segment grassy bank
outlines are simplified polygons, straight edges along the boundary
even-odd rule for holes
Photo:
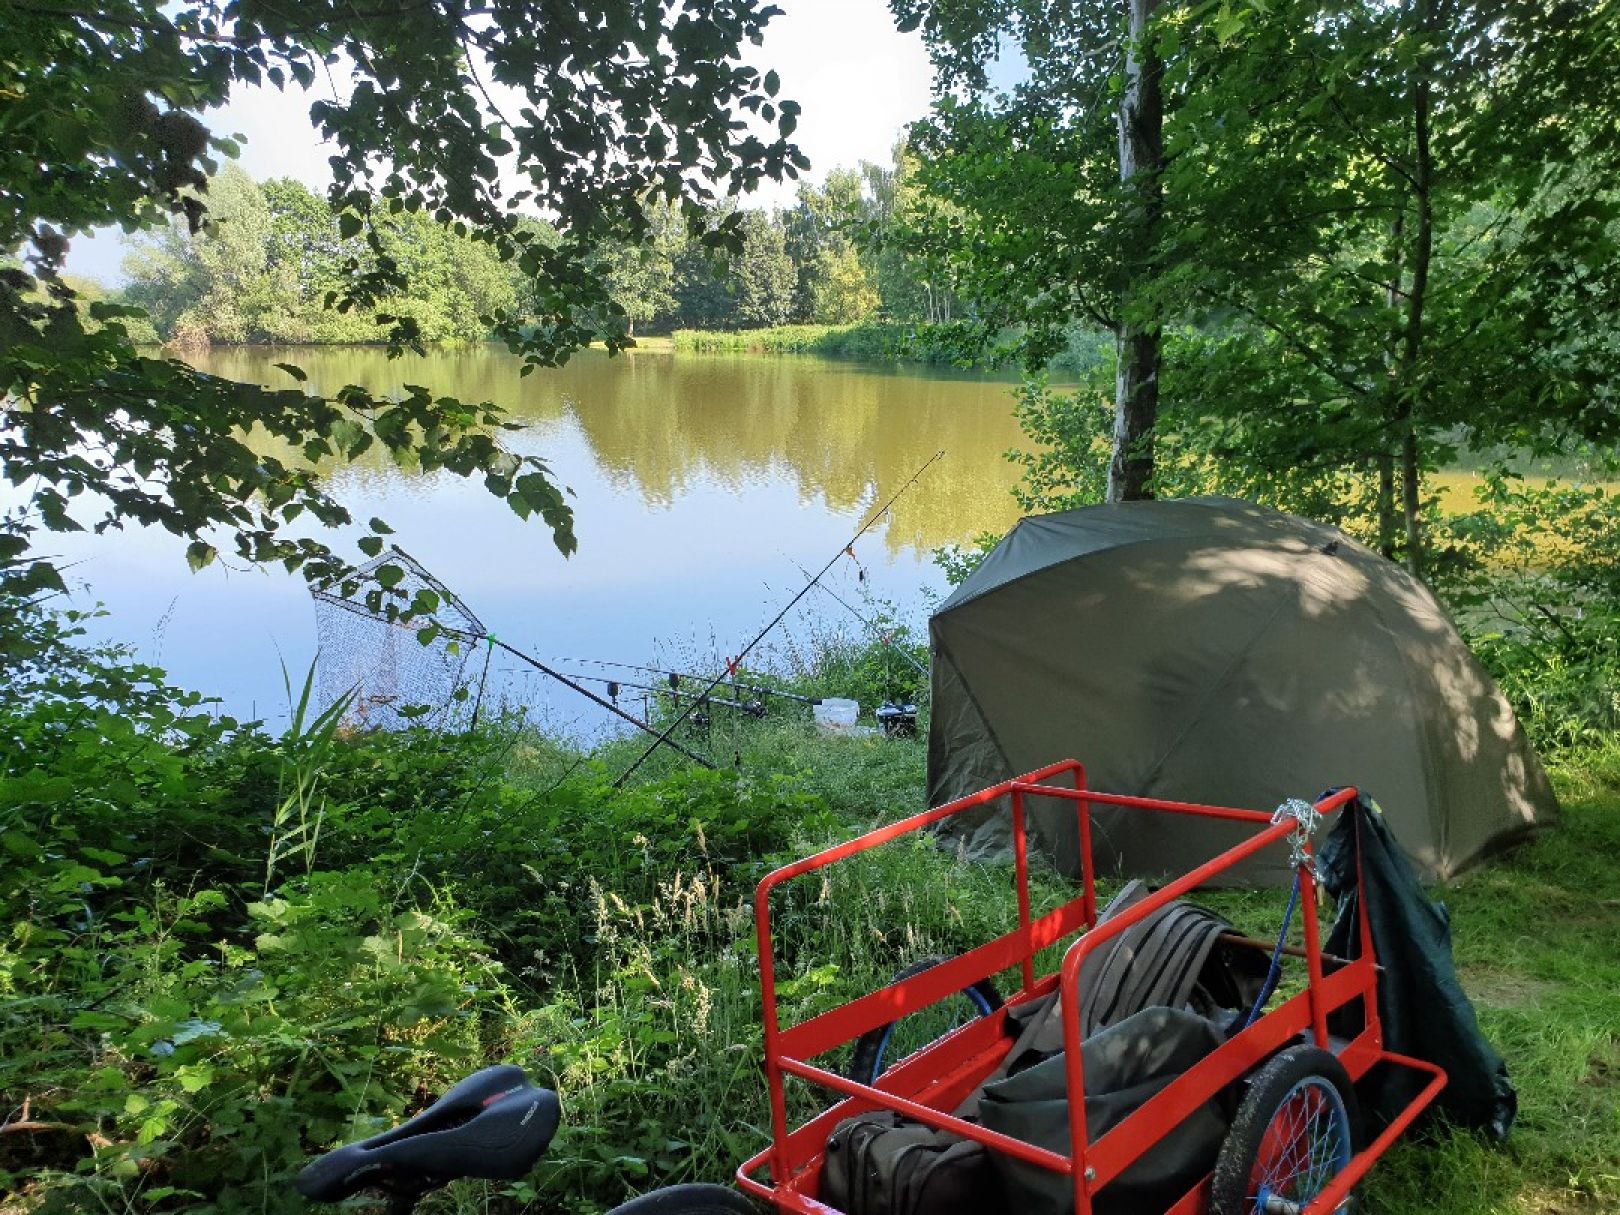
[[[810,354],[875,362],[949,363],[955,361],[951,343],[945,340],[949,327],[866,322],[852,325],[793,325],[734,331],[676,330],[671,338],[676,352],[752,354]]]
[[[818,736],[802,708],[775,707],[765,720],[718,716],[700,742],[736,765],[726,772],[688,771],[661,756],[626,790],[611,781],[641,746],[631,739],[587,756],[507,722],[456,739],[425,734],[350,736],[308,717],[282,739],[217,721],[149,676],[132,679],[68,647],[49,680],[0,706],[5,768],[0,769],[0,909],[8,926],[0,946],[0,1211],[300,1211],[286,1182],[308,1153],[389,1126],[477,1065],[511,1059],[564,1094],[565,1126],[546,1162],[516,1185],[463,1183],[433,1201],[434,1211],[594,1211],[672,1180],[720,1180],[762,1144],[759,1012],[749,893],[765,868],[921,806],[923,743]],[[1620,986],[1620,751],[1586,750],[1557,770],[1568,824],[1446,890],[1463,976],[1521,1091],[1521,1124],[1505,1150],[1444,1130],[1401,1146],[1375,1174],[1364,1209],[1392,1215],[1604,1211],[1620,1207],[1620,1013],[1611,997]],[[776,906],[785,1017],[796,1021],[880,985],[899,967],[927,953],[957,953],[1014,922],[1011,872],[903,842],[795,888]],[[1218,896],[1242,929],[1262,937],[1276,928],[1281,896]],[[1038,873],[1038,901],[1065,898],[1067,883]]]
[[[962,324],[935,325],[868,321],[849,325],[794,325],[735,331],[676,330],[672,336],[676,352],[756,354],[807,354],[864,361],[975,366],[984,363],[983,338],[977,328]],[[1080,375],[1100,366],[1111,339],[1107,335],[1078,331],[1071,334],[1068,346],[1050,361],[1049,370],[1058,375]]]

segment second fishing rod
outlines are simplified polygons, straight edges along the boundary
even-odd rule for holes
[[[680,680],[684,677],[671,673],[663,686],[579,673],[568,673],[567,678],[605,685],[609,699],[616,703],[619,691],[627,689],[653,695],[669,696],[674,701],[683,696],[697,697],[707,703],[739,711],[757,718],[766,717],[766,708],[762,699],[746,700],[717,696],[702,697],[697,691],[683,692]],[[794,696],[790,699],[799,700],[805,699]]]
[[[682,694],[679,683],[684,681],[707,686],[710,682],[709,677],[674,671],[667,668],[596,659],[575,658],[567,661],[661,676],[670,682],[669,690]],[[807,696],[757,684],[745,683],[728,676],[721,679],[719,687],[773,697],[813,706],[821,703],[821,698]],[[601,677],[586,677],[598,682],[610,682]],[[626,688],[639,686],[619,680]],[[652,689],[660,692],[666,689]]]

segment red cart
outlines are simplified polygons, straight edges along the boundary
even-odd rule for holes
[[[755,898],[763,1007],[765,1066],[771,1109],[772,1145],[738,1169],[740,1187],[781,1211],[823,1215],[833,1209],[817,1200],[827,1142],[837,1124],[857,1114],[884,1109],[1071,1180],[1076,1215],[1091,1215],[1096,1196],[1202,1106],[1238,1085],[1271,1105],[1249,1120],[1255,1158],[1235,1209],[1258,1215],[1324,1215],[1341,1210],[1354,1186],[1447,1083],[1443,1069],[1383,1050],[1376,996],[1379,975],[1364,898],[1359,900],[1359,956],[1352,960],[1323,958],[1310,834],[1319,818],[1336,812],[1357,797],[1353,787],[1271,813],[1110,794],[1086,789],[1083,766],[1068,760],[886,826],[777,870],[759,882]],[[1086,956],[1167,905],[1264,850],[1290,847],[1298,875],[1307,986],[1251,1022],[1094,1140],[1088,1135],[1076,985]],[[1011,813],[1019,916],[1017,929],[859,999],[794,1025],[780,1024],[770,918],[772,893],[783,884],[992,802]],[[1070,1133],[1069,1151],[1057,1153],[955,1116],[951,1113],[996,1069],[1011,1046],[1005,1023],[1009,1009],[1057,991],[1062,1002]],[[1122,807],[1138,813],[1203,816],[1253,827],[1249,837],[1121,913],[1098,923],[1090,816],[1096,806]],[[1006,1006],[957,1028],[864,1084],[809,1061],[1015,967],[1022,982]],[[1261,1094],[1257,1078],[1285,1052],[1312,1052],[1330,1053],[1328,1069],[1356,1083],[1376,1066],[1416,1069],[1427,1078],[1414,1101],[1357,1151],[1335,1086],[1327,1076],[1289,1075],[1283,1090]],[[1078,897],[1037,918],[1031,914],[1025,807],[1034,798],[1062,799],[1074,806],[1083,881]],[[789,1128],[784,1083],[788,1077],[798,1077],[843,1099],[800,1127]],[[1195,1215],[1217,1209],[1212,1175],[1166,1206],[1167,1215]],[[1329,1034],[1329,1015],[1359,1000],[1364,1028],[1347,1040]],[[1072,937],[1057,973],[1037,977],[1035,955]]]

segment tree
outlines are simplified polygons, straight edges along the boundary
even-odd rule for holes
[[[864,218],[866,202],[861,172],[851,169],[832,169],[819,187],[806,182],[799,185],[795,206],[787,210],[782,217],[787,252],[798,270],[795,317],[801,320],[816,320],[815,282],[821,268],[838,265],[853,248],[850,232]],[[820,261],[822,253],[832,254],[830,261]]]
[[[677,305],[674,293],[675,258],[685,245],[687,233],[677,210],[666,205],[648,208],[645,218],[646,224],[642,237],[614,242],[607,247],[605,258],[611,297],[618,315],[623,318],[625,337],[634,338],[634,326],[671,314]]]
[[[736,318],[742,325],[763,327],[785,324],[792,318],[797,280],[796,268],[787,253],[784,231],[760,210],[745,213],[742,229],[743,245],[733,264],[732,270],[736,284]]]
[[[730,327],[735,321],[736,289],[729,273],[729,259],[695,241],[687,241],[675,256],[673,293],[676,301],[676,322],[680,325],[699,328]]]
[[[876,311],[882,301],[854,246],[847,244],[833,244],[819,252],[811,263],[809,279],[811,294],[812,320],[822,324],[850,324],[863,320]]]
[[[1611,298],[1617,278],[1616,126],[1598,66],[1612,35],[1615,6],[1504,0],[1304,0],[1171,6],[1085,2],[1062,10],[1025,0],[900,0],[902,18],[923,22],[945,79],[934,117],[917,132],[926,186],[962,211],[951,237],[969,294],[1025,327],[1025,355],[1038,366],[1061,323],[1087,317],[1121,335],[1112,464],[1127,486],[1145,473],[1129,387],[1162,349],[1160,382],[1181,456],[1201,442],[1208,476],[1264,493],[1268,481],[1357,510],[1370,503],[1377,541],[1425,570],[1423,475],[1463,438],[1473,447],[1613,438],[1613,342],[1597,336],[1550,344],[1559,316],[1585,334],[1612,332],[1597,301]],[[1015,36],[1030,61],[1031,79],[1003,98],[989,90],[984,65],[1000,37]],[[1122,112],[1137,80],[1141,107],[1152,110],[1151,77],[1162,104],[1158,152],[1133,148]],[[1132,156],[1152,169],[1109,180]]]
[[[1160,348],[1164,320],[1153,285],[1160,271],[1156,258],[1163,213],[1164,67],[1153,21],[1160,0],[1092,0],[1054,8],[1043,0],[891,0],[903,30],[923,26],[939,74],[935,115],[915,134],[936,166],[931,182],[943,197],[975,216],[979,285],[985,297],[1029,329],[1025,359],[1036,367],[1058,349],[1061,331],[1078,316],[1111,329],[1116,336],[1115,428],[1107,492],[1110,500],[1152,496],[1153,433],[1158,411]],[[1020,47],[1030,76],[1009,94],[997,94],[986,72],[1005,38]]]
[[[1543,5],[1503,0],[1412,0],[1398,5],[1290,5],[1273,22],[1251,19],[1201,34],[1207,82],[1189,88],[1165,189],[1179,201],[1180,231],[1167,234],[1165,291],[1188,303],[1199,326],[1185,344],[1179,388],[1254,452],[1285,464],[1358,474],[1374,518],[1368,535],[1420,575],[1432,572],[1424,476],[1460,447],[1550,449],[1571,440],[1612,443],[1620,417],[1602,388],[1619,373],[1610,305],[1620,279],[1620,200],[1613,191],[1617,144],[1612,101],[1590,77],[1612,39],[1614,6]],[[1279,391],[1295,404],[1280,416]]]
[[[949,233],[962,222],[961,211],[928,192],[918,180],[919,159],[904,138],[896,144],[892,169],[863,162],[872,218],[866,242],[872,250],[873,272],[884,310],[893,319],[941,325],[955,321],[958,310],[957,286]]]
[[[349,75],[347,98],[315,101],[310,116],[335,149],[329,201],[339,213],[339,237],[362,241],[360,253],[344,258],[329,303],[346,312],[412,293],[411,267],[390,244],[384,217],[418,213],[464,229],[534,281],[534,318],[498,313],[489,326],[531,365],[556,362],[601,331],[613,347],[626,340],[608,324],[618,313],[594,251],[610,238],[642,238],[648,198],[669,200],[714,245],[737,245],[735,227],[706,228],[706,203],[805,166],[790,142],[798,106],[777,98],[777,76],[738,65],[740,51],[778,10],[757,0],[616,0],[586,7],[506,0],[472,9],[451,0],[367,7],[316,0],[295,6],[127,0],[75,10],[32,0],[4,0],[0,108],[0,247],[19,262],[0,276],[0,452],[8,480],[31,488],[29,505],[0,519],[0,553],[13,585],[61,585],[48,560],[26,557],[36,531],[151,523],[190,538],[194,564],[215,557],[205,533],[223,526],[249,561],[277,560],[317,578],[346,568],[320,541],[287,538],[281,527],[303,513],[331,527],[351,520],[308,468],[255,454],[241,436],[256,425],[315,459],[357,455],[375,443],[430,468],[477,476],[521,515],[541,514],[563,552],[573,548],[570,509],[539,458],[506,452],[495,439],[502,412],[491,403],[469,406],[416,389],[397,402],[347,387],[335,398],[226,382],[134,348],[117,305],[92,305],[97,331],[82,323],[59,269],[70,237],[98,225],[146,226],[178,214],[194,232],[208,225],[208,175],[236,144],[208,133],[198,115],[225,102],[234,83],[311,86],[333,66]],[[420,320],[404,312],[380,316],[395,350],[420,346]],[[553,245],[533,238],[523,207],[551,215],[560,238]]]

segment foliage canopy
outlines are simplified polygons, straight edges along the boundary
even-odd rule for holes
[[[1620,39],[1618,6],[1523,0],[1305,0],[1046,4],[1037,0],[894,0],[897,15],[924,28],[945,86],[917,136],[925,183],[960,219],[932,241],[957,267],[970,295],[1021,327],[1028,361],[1042,364],[1064,324],[1080,317],[1122,333],[1163,326],[1165,430],[1198,437],[1217,465],[1317,483],[1333,510],[1366,510],[1383,550],[1425,566],[1424,477],[1463,447],[1555,448],[1575,440],[1610,445],[1620,415],[1612,392],[1620,339],[1612,321],[1620,267],[1619,129],[1599,64]],[[1158,65],[1163,157],[1151,175],[1153,224],[1142,223],[1144,185],[1121,181],[1120,105],[1130,55]],[[1006,40],[1023,51],[1028,77],[1005,93],[993,87],[987,69]],[[1139,38],[1127,35],[1127,10],[1149,16]],[[1154,474],[1171,489],[1174,462]]]
[[[735,223],[711,224],[711,202],[806,166],[791,142],[799,107],[778,97],[778,77],[738,62],[778,9],[759,0],[624,0],[588,5],[502,0],[472,8],[452,0],[357,6],[322,0],[299,5],[131,0],[85,9],[9,0],[0,7],[0,253],[16,258],[0,274],[0,447],[7,480],[29,488],[30,502],[0,519],[0,556],[14,585],[60,585],[51,563],[26,557],[35,532],[154,523],[190,540],[194,565],[212,560],[215,528],[233,536],[238,555],[327,577],[343,567],[323,542],[287,536],[282,527],[303,514],[328,527],[349,523],[348,514],[307,467],[255,454],[244,440],[256,427],[313,458],[357,455],[378,442],[396,458],[479,478],[521,515],[540,514],[565,553],[574,547],[569,506],[540,459],[506,453],[495,439],[502,412],[413,389],[392,401],[351,386],[331,398],[224,381],[134,347],[127,306],[93,302],[81,313],[59,272],[69,238],[99,225],[135,230],[176,214],[194,231],[209,223],[208,177],[237,144],[208,131],[200,116],[240,85],[333,88],[309,113],[333,151],[330,194],[342,239],[354,243],[324,301],[341,312],[372,312],[385,297],[407,294],[416,270],[389,233],[422,215],[486,245],[531,280],[529,319],[496,308],[487,326],[532,365],[553,364],[596,336],[623,345],[625,321],[595,250],[608,239],[641,240],[649,198],[668,200],[714,246],[738,245]],[[420,345],[421,321],[407,310],[375,315],[394,350]],[[558,240],[537,240],[531,213],[553,222]]]

